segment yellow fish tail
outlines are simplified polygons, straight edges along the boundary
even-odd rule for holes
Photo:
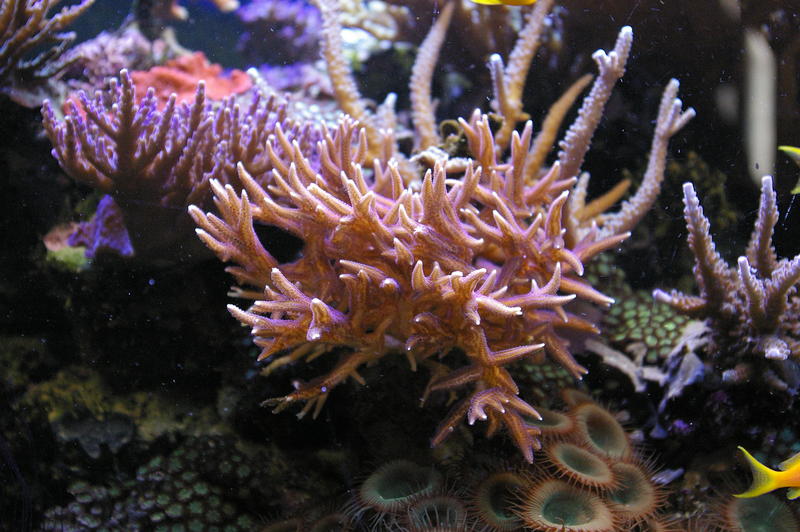
[[[738,448],[744,455],[748,464],[751,469],[753,478],[751,486],[745,492],[738,494],[734,494],[734,497],[741,498],[751,498],[756,497],[782,487],[778,482],[776,477],[779,473],[763,465],[757,460],[746,450],[740,446]]]

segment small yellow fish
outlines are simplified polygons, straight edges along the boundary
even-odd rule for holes
[[[787,498],[794,499],[800,496],[800,452],[779,464],[780,471],[773,470],[763,465],[746,450],[739,445],[738,449],[742,451],[752,472],[753,478],[750,488],[744,492],[733,496],[740,498],[753,498],[777,489],[788,487]]]
[[[791,158],[794,162],[800,166],[800,148],[785,145],[783,146],[779,146],[778,149],[783,152]],[[791,191],[791,194],[800,194],[800,181],[799,181]]]
[[[537,0],[472,0],[473,3],[484,5],[498,5],[519,6],[530,5],[534,4]]]

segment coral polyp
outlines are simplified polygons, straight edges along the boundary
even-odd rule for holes
[[[617,523],[608,504],[596,494],[579,488],[561,480],[546,480],[536,484],[528,490],[518,508],[518,515],[526,527],[544,532],[612,532],[616,530]]]
[[[594,451],[601,455],[616,459],[625,459],[631,457],[632,449],[629,440],[623,428],[610,412],[594,403],[588,403],[577,406],[573,411],[578,431],[578,437]]]
[[[454,532],[464,530],[467,522],[467,511],[465,505],[459,498],[447,495],[436,495],[427,497],[423,497],[414,502],[408,507],[407,514],[408,527],[411,532]]]
[[[536,408],[540,416],[540,419],[532,419],[526,420],[529,424],[536,427],[540,432],[540,438],[544,441],[561,439],[574,432],[576,426],[574,418],[563,413],[543,408]]]
[[[489,475],[479,481],[472,494],[470,507],[478,522],[485,530],[495,532],[508,532],[517,530],[522,526],[521,519],[513,512],[514,501],[518,498],[523,487],[527,484],[525,479],[521,474],[511,471],[501,471]]]
[[[376,470],[362,483],[357,495],[348,512],[355,519],[360,519],[362,515],[368,512],[373,523],[393,523],[404,514],[406,510],[413,502],[436,493],[442,485],[443,479],[441,474],[433,468],[421,466],[406,460],[396,460],[387,463]]]
[[[704,525],[710,530],[716,530],[720,532],[791,532],[800,530],[800,520],[795,511],[788,504],[771,494],[767,494],[755,498],[743,499],[729,497],[719,499],[715,504],[715,508],[710,518]]]
[[[649,471],[635,463],[618,462],[610,466],[618,484],[608,492],[608,497],[615,512],[623,522],[628,523],[646,522],[652,517],[663,502],[663,492],[655,486],[648,476]]]
[[[578,445],[567,442],[556,442],[549,445],[545,452],[548,461],[559,475],[572,482],[596,488],[609,489],[617,485],[618,481],[612,470],[604,460],[592,452]]]

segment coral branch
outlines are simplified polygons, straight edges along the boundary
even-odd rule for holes
[[[32,84],[39,84],[57,77],[70,62],[60,60],[63,53],[75,38],[74,33],[64,32],[65,28],[81,15],[93,4],[95,0],[83,0],[77,4],[63,7],[59,13],[48,19],[46,14],[61,0],[4,0],[0,5],[0,90],[14,98],[17,102],[30,107],[38,106],[41,101],[36,95],[29,92]],[[39,52],[33,58],[27,58],[32,52]],[[73,57],[69,60],[74,61],[78,57]]]
[[[490,59],[490,70],[492,75],[495,97],[493,107],[503,116],[503,122],[496,134],[495,140],[500,147],[506,147],[518,122],[528,119],[522,111],[522,94],[533,57],[534,57],[541,41],[541,35],[545,25],[545,18],[552,8],[554,0],[540,0],[529,14],[509,58],[509,64],[505,69],[500,55],[493,54]]]
[[[439,136],[436,130],[434,106],[431,95],[432,78],[441,47],[455,7],[455,2],[449,2],[445,7],[423,42],[420,46],[413,68],[410,83],[410,95],[412,107],[412,116],[416,134],[415,141],[415,149],[423,150],[440,142]]]

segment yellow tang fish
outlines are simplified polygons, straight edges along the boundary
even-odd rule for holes
[[[780,471],[773,470],[763,465],[746,450],[739,445],[738,449],[742,451],[752,472],[753,478],[750,488],[744,492],[733,496],[741,498],[749,498],[756,497],[774,490],[786,487],[790,488],[787,493],[787,499],[794,499],[800,496],[800,452],[779,464]]]
[[[534,4],[537,0],[472,0],[473,3],[484,5],[498,5],[519,6],[530,5]]]

